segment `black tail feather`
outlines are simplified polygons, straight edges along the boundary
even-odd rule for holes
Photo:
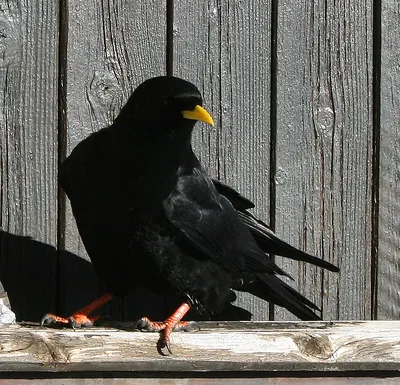
[[[246,291],[260,298],[285,308],[299,318],[306,321],[313,320],[322,320],[313,310],[321,311],[314,303],[313,303],[273,274],[266,275],[264,274],[256,274],[254,279],[249,283],[237,289],[241,291]]]
[[[261,221],[248,212],[246,211],[241,212],[237,212],[247,227],[248,227],[257,243],[262,250],[270,254],[281,256],[296,260],[307,262],[334,272],[338,272],[340,269],[336,266],[326,261],[311,255],[291,246],[277,237],[268,227],[265,223]]]
[[[334,272],[338,272],[340,269],[332,264],[319,258],[313,256],[298,249],[279,239],[266,224],[248,211],[248,209],[254,208],[254,204],[248,199],[232,188],[217,180],[212,179],[214,184],[219,193],[226,197],[231,203],[244,223],[250,230],[259,247],[266,253],[286,257],[295,260],[307,262]]]
[[[213,182],[218,191],[229,200],[237,212],[242,221],[252,234],[258,246],[264,253],[272,255],[277,255],[295,260],[307,262],[314,265],[337,273],[340,269],[336,266],[326,261],[311,255],[289,245],[289,244],[278,238],[266,224],[248,211],[248,209],[254,208],[254,204],[235,190],[219,181],[213,180]],[[302,320],[318,320],[322,319],[312,310],[321,311],[317,306],[272,273],[268,274],[259,273],[248,273],[243,275],[235,281],[233,288],[240,291],[245,291],[269,302],[276,304],[285,308]],[[280,268],[274,266],[274,273],[284,275],[291,277]],[[258,270],[250,269],[254,272]]]

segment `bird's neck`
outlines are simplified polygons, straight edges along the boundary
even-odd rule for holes
[[[193,151],[190,139],[186,141],[177,143],[173,142],[170,146],[166,144],[161,144],[160,149],[159,147],[160,161],[165,165],[171,167],[171,171],[175,171],[182,167],[188,168],[192,168],[198,161],[193,152]]]
[[[151,133],[156,132],[157,134],[144,135],[144,134],[132,129],[132,125],[139,125],[141,122],[132,122],[130,126],[123,124],[114,125],[114,129],[118,134],[119,142],[116,147],[126,149],[123,153],[127,154],[131,161],[137,166],[141,164],[143,168],[152,168],[162,170],[166,173],[174,172],[181,167],[190,167],[199,163],[193,152],[191,142],[191,136],[194,123],[189,122],[188,126],[170,133],[149,129]]]

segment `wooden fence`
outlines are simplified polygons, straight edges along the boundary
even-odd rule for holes
[[[347,0],[332,1],[256,0],[130,0],[0,0],[0,205],[1,247],[0,276],[19,320],[37,320],[50,310],[68,314],[104,290],[97,281],[77,232],[70,208],[57,184],[57,166],[77,143],[89,134],[110,123],[134,88],[146,78],[170,72],[194,82],[203,93],[205,106],[217,120],[214,129],[198,124],[195,136],[195,149],[210,174],[228,183],[256,202],[256,213],[275,227],[277,234],[292,244],[339,265],[342,273],[332,274],[297,262],[279,261],[296,279],[295,287],[323,308],[323,319],[398,319],[400,310],[400,278],[399,257],[400,207],[399,117],[400,101],[400,9],[397,1]],[[115,302],[107,311],[116,319],[155,314],[154,301],[138,289],[128,300]],[[237,302],[253,312],[256,319],[293,319],[285,312],[243,294]],[[169,303],[158,299],[160,311]]]

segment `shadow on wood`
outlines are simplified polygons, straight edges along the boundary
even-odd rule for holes
[[[54,312],[64,316],[68,316],[100,295],[105,293],[106,289],[99,281],[91,263],[75,254],[63,250],[59,251],[52,246],[36,241],[29,237],[14,235],[0,230],[0,279],[9,297],[12,309],[17,316],[17,320],[38,321],[48,312]],[[161,297],[141,287],[136,287],[127,297],[114,300],[101,311],[102,316],[109,317],[114,320],[135,320],[145,316],[158,320],[165,319],[180,303],[181,299],[176,297]],[[227,320],[250,320],[251,314],[245,310],[232,305],[227,311],[217,318]],[[204,319],[201,315],[189,312],[188,318],[195,320]]]
[[[68,251],[58,251],[52,246],[36,241],[29,237],[14,235],[0,230],[0,279],[9,297],[12,309],[16,314],[18,320],[37,321],[47,312],[54,312],[64,316],[68,316],[106,291],[99,281],[91,263]],[[101,311],[102,315],[117,320],[141,318],[145,314],[157,319],[163,316],[165,305],[161,310],[153,304],[165,303],[165,299],[158,297],[138,287],[130,296],[123,299],[116,299]],[[58,262],[63,259],[62,263]]]
[[[0,278],[9,297],[13,311],[17,314],[19,320],[38,320],[48,311],[72,311],[97,295],[99,288],[98,280],[91,264],[75,255],[66,251],[57,252],[55,247],[36,241],[29,237],[14,235],[0,230]],[[66,304],[62,289],[62,285],[70,285],[74,295],[69,292],[69,297],[74,297],[75,301]],[[63,264],[66,268],[65,273],[61,275],[57,269],[59,257],[66,260]],[[70,282],[56,282],[62,276],[71,278]]]

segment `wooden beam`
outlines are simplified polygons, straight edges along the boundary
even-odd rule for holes
[[[35,378],[34,385],[91,385],[94,383],[97,385],[209,385],[207,384],[216,385],[398,385],[400,378],[384,378],[364,377],[360,378],[326,377],[313,378],[307,377],[284,377],[262,378],[212,378],[208,377],[190,378],[172,378],[168,377],[158,378],[135,378],[130,377],[122,378],[60,378],[56,379],[47,377],[48,378]],[[0,385],[32,385],[33,379],[19,379],[0,379]]]
[[[354,372],[373,371],[378,377],[380,372],[391,372],[400,377],[400,321],[357,321],[355,322],[307,322],[201,323],[199,332],[173,333],[172,338],[173,355],[164,357],[158,354],[156,349],[157,335],[153,333],[132,332],[129,324],[120,324],[119,329],[100,327],[78,330],[41,328],[29,325],[12,325],[0,329],[0,372],[49,372],[53,373],[90,372],[110,372],[127,373],[140,372],[142,377],[152,377],[157,373],[177,373],[189,377],[196,373],[206,372],[244,372],[248,373],[261,372],[333,372]]]

